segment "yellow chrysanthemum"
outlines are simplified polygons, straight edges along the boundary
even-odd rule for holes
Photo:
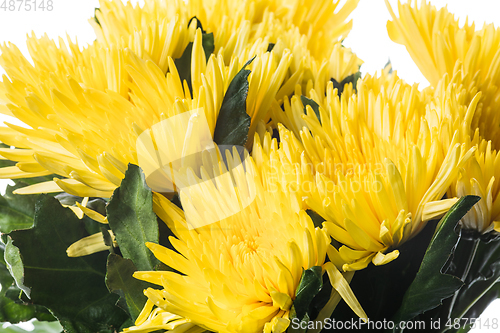
[[[105,45],[118,45],[130,48],[141,57],[153,60],[165,73],[169,66],[166,60],[168,56],[179,57],[187,42],[187,33],[173,30],[180,24],[186,25],[189,19],[196,17],[207,31],[214,34],[215,54],[222,54],[225,64],[229,64],[234,56],[249,59],[255,55],[254,44],[265,45],[264,50],[272,45],[272,62],[256,60],[249,68],[252,72],[249,94],[255,97],[255,103],[247,103],[247,111],[253,119],[249,133],[251,138],[258,125],[258,119],[263,119],[267,123],[271,107],[280,104],[282,99],[293,93],[293,88],[297,83],[306,85],[311,80],[322,85],[332,78],[340,82],[346,77],[357,72],[362,61],[349,50],[341,46],[339,40],[345,37],[351,28],[353,22],[345,23],[347,17],[357,5],[360,0],[349,0],[339,9],[339,1],[316,1],[311,5],[306,6],[302,1],[289,2],[279,1],[189,1],[185,3],[181,1],[170,2],[155,0],[150,0],[142,7],[115,1],[101,1],[101,9],[95,13],[97,20],[90,20],[101,43]],[[272,86],[267,86],[265,82],[272,82]],[[272,80],[262,80],[270,76]]]
[[[500,94],[500,54],[498,50],[500,46],[500,30],[492,24],[485,25],[477,31],[474,23],[470,24],[466,21],[462,28],[452,13],[448,12],[446,7],[439,10],[424,0],[418,8],[416,0],[413,5],[409,2],[405,4],[398,3],[399,19],[385,0],[394,21],[388,21],[387,28],[392,40],[405,46],[414,61],[433,87],[437,87],[439,82],[446,73],[449,77],[460,76],[460,82],[466,90],[467,98],[466,104],[470,103],[478,91],[483,94],[472,122],[473,130],[478,127],[481,133],[493,141],[493,147],[497,150],[500,144],[499,135],[500,114],[496,111]]]
[[[476,151],[474,155],[464,166],[460,171],[458,179],[452,184],[448,192],[449,197],[459,197],[467,195],[476,195],[482,198],[466,215],[460,222],[465,229],[474,230],[482,234],[487,233],[493,230],[499,231],[500,207],[499,195],[500,189],[496,180],[500,177],[497,151],[493,147],[493,142],[485,140],[483,134],[474,122],[478,119],[474,116],[478,111],[474,106],[481,102],[481,93],[476,94],[468,109],[464,104],[468,99],[468,93],[462,83],[463,76],[459,73],[451,79],[446,75],[438,84],[437,88],[428,90],[433,93],[433,100],[430,105],[441,104],[441,108],[432,108],[441,112],[427,112],[426,119],[431,123],[443,123],[447,131],[441,131],[442,135],[439,139],[443,148],[447,146],[453,132],[457,130],[459,141],[470,147],[475,147]]]
[[[48,38],[39,39],[30,38],[29,43],[36,66],[31,65],[14,46],[3,47],[1,59],[2,64],[10,78],[5,77],[0,86],[3,112],[16,117],[32,128],[24,128],[10,124],[5,128],[0,128],[0,141],[20,149],[2,149],[1,156],[19,162],[16,166],[0,169],[1,178],[24,178],[52,174],[60,175],[65,178],[18,190],[17,194],[64,191],[81,196],[109,197],[114,189],[120,184],[128,163],[137,164],[136,141],[140,133],[164,119],[188,110],[202,109],[213,133],[224,94],[233,77],[248,59],[233,57],[231,63],[226,67],[221,55],[210,57],[207,63],[202,45],[200,29],[194,36],[191,67],[192,94],[181,80],[172,59],[168,56],[169,70],[167,75],[151,61],[144,61],[130,51],[113,48],[107,49],[96,43],[81,52],[76,44],[70,44],[71,54],[62,43],[58,49]],[[249,47],[245,57],[258,54],[252,65],[253,73],[249,80],[250,85],[247,103],[254,112],[248,112],[254,118],[266,116],[262,104],[269,103],[277,96],[289,93],[287,88],[280,89],[291,59],[287,52],[283,52],[280,60],[267,51],[267,43],[257,42]],[[273,71],[272,75],[266,76],[262,68]],[[46,52],[36,52],[41,48],[47,48]]]
[[[96,43],[83,50],[69,41],[70,52],[61,39],[59,47],[46,37],[39,39],[33,36],[27,40],[34,64],[29,63],[14,45],[3,46],[0,61],[8,76],[4,76],[0,86],[0,97],[3,105],[2,112],[15,117],[30,127],[25,128],[9,124],[0,128],[0,141],[20,149],[2,149],[1,153],[5,158],[18,162],[16,166],[0,169],[1,178],[24,178],[55,173],[72,179],[58,181],[62,188],[73,187],[78,194],[84,196],[109,196],[112,189],[121,181],[120,173],[125,170],[129,152],[123,146],[128,137],[123,137],[121,142],[116,140],[117,134],[122,132],[126,128],[123,123],[130,108],[123,107],[129,103],[127,98],[129,89],[126,85],[129,78],[125,68],[125,53],[115,48],[105,49]],[[52,183],[39,186],[40,191],[52,192],[61,190],[58,185]],[[115,101],[114,109],[122,109],[121,118],[106,111],[112,101]],[[108,155],[100,154],[107,150]],[[97,99],[99,103],[89,102]],[[100,164],[105,171],[99,169]]]
[[[348,2],[337,14],[317,15],[322,8],[336,9],[337,4],[314,5],[307,13],[314,16],[314,20],[306,21],[293,6],[263,2],[233,3],[179,2],[148,1],[143,8],[115,1],[101,1],[101,8],[96,14],[97,21],[92,20],[98,36],[98,42],[81,51],[77,45],[69,42],[69,50],[61,40],[59,47],[46,37],[41,39],[29,38],[28,43],[34,66],[22,56],[16,46],[2,47],[1,63],[7,73],[0,85],[0,112],[16,117],[31,128],[26,129],[13,125],[0,129],[0,141],[21,149],[0,151],[3,157],[19,162],[16,166],[0,170],[1,178],[24,178],[52,174],[56,174],[64,178],[19,190],[19,194],[64,191],[75,195],[108,197],[121,182],[127,163],[137,163],[135,144],[138,135],[162,120],[185,111],[202,108],[213,134],[224,93],[235,74],[248,59],[256,57],[250,65],[249,89],[247,101],[247,112],[252,119],[249,135],[250,139],[262,121],[268,122],[271,107],[293,92],[293,87],[306,77],[312,77],[311,70],[304,72],[304,68],[323,67],[328,76],[348,75],[359,62],[354,55],[338,46],[332,46],[331,60],[345,59],[337,65],[313,61],[305,45],[322,34],[313,34],[307,25],[324,24],[333,29],[325,30],[324,36],[334,41],[350,29],[343,21],[357,4],[356,0]],[[180,57],[189,42],[193,42],[191,69],[192,92],[180,79],[173,59]],[[197,20],[187,21],[196,15],[214,34],[216,57],[206,61]],[[267,52],[270,42],[275,43],[273,51]],[[298,56],[293,60],[292,51]]]
[[[453,133],[449,139],[447,147],[443,147],[441,139],[449,130],[444,121],[431,123],[426,121],[426,114],[440,112],[434,109],[442,106],[438,104],[426,106],[427,97],[416,88],[390,77],[395,74],[384,73],[378,80],[369,76],[358,83],[358,93],[349,97],[343,95],[339,98],[331,83],[324,99],[312,91],[310,95],[319,106],[320,120],[309,105],[305,115],[302,104],[298,98],[288,111],[296,123],[304,122],[308,129],[300,130],[300,141],[284,127],[280,131],[281,146],[266,143],[267,152],[258,145],[254,148],[254,155],[259,156],[258,162],[267,160],[261,156],[269,155],[269,161],[280,159],[283,167],[280,172],[293,174],[287,177],[295,181],[294,186],[307,205],[326,219],[325,227],[333,238],[344,245],[339,249],[339,256],[345,261],[344,270],[355,270],[364,268],[370,261],[378,265],[386,263],[398,256],[397,246],[414,236],[424,227],[427,220],[441,215],[454,201],[434,202],[441,199],[457,176],[459,169],[472,156],[472,151],[458,143],[459,133]],[[316,173],[314,181],[300,177],[297,171],[306,168]]]
[[[478,195],[483,199],[460,221],[465,228],[476,230],[481,233],[486,233],[494,229],[498,231],[498,216],[500,204],[496,199],[500,190],[496,181],[498,177],[496,157],[500,146],[499,135],[500,114],[496,111],[500,94],[499,86],[500,76],[499,62],[500,30],[491,24],[476,31],[475,25],[466,23],[460,27],[456,18],[444,8],[438,10],[424,0],[420,6],[408,4],[398,4],[399,19],[388,5],[393,21],[388,23],[389,34],[395,42],[405,45],[410,54],[432,86],[426,92],[433,95],[433,100],[444,105],[451,102],[458,105],[441,108],[441,114],[428,114],[428,121],[445,121],[449,127],[448,138],[440,138],[443,148],[449,143],[449,134],[456,130],[460,132],[459,141],[470,147],[477,147],[475,155],[464,167],[459,178],[449,189],[449,196]],[[470,103],[477,104],[476,108],[465,108]]]
[[[133,276],[163,287],[158,290],[150,288],[144,292],[150,301],[136,323],[137,327],[126,331],[149,332],[157,328],[172,329],[170,320],[163,321],[163,326],[158,326],[157,315],[167,316],[169,312],[180,317],[175,318],[184,320],[188,330],[193,324],[207,330],[221,332],[284,332],[290,323],[290,313],[303,270],[319,265],[328,275],[333,287],[330,301],[321,315],[329,316],[341,297],[350,305],[359,316],[366,317],[348,285],[346,278],[353,277],[347,272],[345,277],[338,271],[339,261],[327,262],[326,255],[333,251],[328,234],[323,229],[315,228],[311,219],[290,193],[277,187],[273,191],[263,187],[270,175],[255,167],[253,160],[247,154],[241,161],[237,151],[233,150],[232,155],[226,151],[227,170],[220,157],[201,167],[199,179],[192,170],[186,170],[190,183],[180,193],[184,213],[161,195],[155,193],[154,200],[155,209],[176,236],[169,239],[176,251],[151,243],[146,244],[158,259],[176,271],[137,272]],[[161,309],[154,315],[149,315],[153,305]]]
[[[179,56],[187,43],[186,39],[176,33],[175,28],[181,20],[187,27],[187,21],[193,17],[197,17],[208,32],[213,32],[216,43],[216,54],[221,47],[228,56],[224,60],[229,61],[232,54],[238,54],[240,49],[248,43],[252,44],[260,38],[267,39],[269,43],[277,43],[279,39],[286,39],[295,34],[295,28],[305,39],[305,47],[311,51],[312,55],[322,61],[330,56],[334,43],[346,37],[352,27],[352,21],[346,21],[360,0],[349,0],[340,7],[340,1],[321,0],[310,3],[305,0],[286,1],[282,0],[245,0],[233,1],[211,0],[170,1],[160,0],[147,0],[142,8],[138,5],[127,4],[117,1],[101,0],[99,9],[96,13],[97,20],[91,20],[99,40],[106,45],[118,45],[131,48],[138,54],[146,53],[153,61],[158,60],[160,68],[166,69],[165,56]],[[286,44],[291,50],[295,45]],[[242,31],[247,36],[238,36]],[[241,31],[241,26],[249,26]],[[299,40],[292,40],[303,44]]]
[[[491,147],[491,141],[487,142],[483,140],[479,145],[474,157],[464,167],[457,182],[451,187],[450,191],[453,196],[459,197],[467,195],[476,195],[482,198],[464,217],[460,223],[466,229],[475,230],[482,234],[488,233],[493,230],[500,232],[500,192],[498,179],[500,179],[500,158],[498,152]]]

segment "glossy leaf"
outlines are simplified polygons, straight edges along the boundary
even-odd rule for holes
[[[214,141],[220,146],[224,145],[231,146],[231,145],[242,146],[246,144],[248,137],[248,133],[251,122],[251,118],[246,111],[246,101],[249,87],[248,78],[250,71],[245,69],[253,60],[252,57],[235,76],[231,82],[227,90],[223,100],[217,121],[214,134]]]
[[[140,313],[147,299],[147,297],[143,294],[143,290],[154,286],[143,281],[133,278],[133,273],[138,270],[130,259],[125,259],[118,255],[114,254],[110,254],[108,258],[106,280],[106,284],[109,290],[119,295],[120,299],[117,304],[129,313],[131,317],[134,321]]]
[[[417,274],[404,296],[401,307],[395,316],[395,322],[399,322],[409,320],[424,312],[434,308],[440,305],[443,299],[450,297],[464,284],[458,277],[442,273],[442,269],[453,254],[458,241],[459,237],[454,231],[458,222],[472,207],[481,198],[474,196],[468,196],[462,198],[454,205],[440,222],[432,239],[427,249]]]
[[[0,232],[5,233],[9,233],[14,230],[28,229],[32,227],[33,224],[34,210],[37,195],[17,195],[12,193],[15,189],[26,186],[27,184],[19,182],[14,186],[7,186],[6,191],[4,196],[0,196]]]
[[[109,225],[114,233],[121,252],[124,258],[131,259],[137,268],[142,271],[155,270],[153,269],[159,263],[150,250],[146,247],[145,242],[151,242],[158,243],[159,239],[159,229],[156,215],[153,210],[153,202],[151,189],[147,186],[144,174],[138,166],[130,164],[120,187],[115,190],[107,207],[107,214]]]
[[[309,216],[313,222],[314,226],[317,227],[321,228],[324,226],[322,225],[325,220],[325,219],[318,214],[312,210],[309,209],[305,211]]]
[[[0,242],[0,282],[1,286],[0,297],[0,322],[6,322],[15,323],[28,321],[34,318],[51,321],[56,320],[44,307],[26,303],[19,299],[23,292],[14,284],[14,280],[8,271],[7,264],[4,260],[4,255],[5,245]]]
[[[451,316],[454,318],[476,318],[482,312],[478,310],[485,307],[492,301],[498,297],[499,288],[493,288],[498,285],[498,281],[500,278],[500,241],[495,242],[485,243],[479,244],[466,284],[460,291],[453,308]]]
[[[192,95],[191,69],[192,55],[193,42],[190,42],[186,47],[181,57],[174,61],[182,83],[185,79],[188,85],[191,95]],[[214,37],[213,33],[207,33],[204,31],[201,23],[196,16],[191,18],[188,24],[188,27],[193,19],[197,19],[197,28],[201,29],[202,35],[202,45],[205,55],[207,63],[210,56],[214,51],[215,47],[214,41]]]
[[[315,266],[305,270],[304,270],[300,281],[296,291],[296,297],[293,303],[291,313],[292,313],[291,317],[295,317],[301,320],[308,314],[309,308],[313,299],[320,291],[323,285],[322,268],[319,266]]]
[[[94,19],[96,23],[100,26],[101,26],[101,25],[98,19],[96,13],[97,15],[98,10],[100,13],[100,8],[95,8],[94,11]]]
[[[30,297],[31,289],[24,284],[24,278],[25,278],[23,261],[22,260],[19,249],[12,243],[12,239],[9,238],[5,247],[5,251],[4,258],[8,269],[11,275],[14,279],[18,288],[24,292],[26,296]]]
[[[82,221],[78,219],[70,209],[62,207],[56,198],[46,195],[42,195],[36,204],[34,225],[32,229],[27,230],[13,231],[10,235],[14,245],[18,247],[21,253],[22,263],[16,263],[24,266],[24,284],[31,289],[30,302],[49,308],[62,324],[67,332],[98,332],[116,329],[127,319],[125,312],[115,306],[118,296],[109,292],[104,282],[106,267],[107,253],[103,252],[76,258],[69,258],[66,253],[66,249],[74,242],[88,235]]]

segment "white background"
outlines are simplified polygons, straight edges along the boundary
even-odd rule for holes
[[[361,0],[359,6],[353,13],[354,27],[344,44],[352,49],[365,62],[361,69],[363,73],[374,73],[385,65],[389,58],[392,63],[393,67],[403,79],[410,83],[419,82],[421,87],[426,87],[428,83],[411,60],[404,47],[391,42],[386,32],[386,22],[390,17],[383,0]],[[54,38],[68,34],[73,40],[77,35],[80,45],[91,42],[95,39],[94,33],[87,20],[93,16],[94,8],[99,6],[97,0],[53,0],[53,8],[51,12],[38,10],[37,12],[16,11],[12,12],[0,9],[0,43],[11,42],[17,45],[24,54],[28,53],[25,44],[26,35],[36,30],[38,36],[47,33],[49,37]],[[457,15],[463,24],[467,15],[470,21],[475,21],[477,26],[481,26],[485,22],[500,26],[500,0],[431,0],[433,4],[438,7],[448,6],[449,10]],[[500,318],[500,300],[496,300],[486,311],[481,318],[484,324],[486,319]],[[497,330],[474,329],[470,332],[493,332]],[[393,9],[397,12],[397,1],[390,0]],[[0,121],[7,118],[0,116]],[[0,67],[0,74],[4,73]]]

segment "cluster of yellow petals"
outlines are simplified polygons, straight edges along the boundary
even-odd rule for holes
[[[499,186],[500,168],[498,168],[497,153],[500,148],[500,115],[497,111],[500,95],[500,29],[491,24],[485,24],[480,30],[467,21],[460,27],[458,20],[445,8],[437,9],[425,0],[419,6],[415,3],[398,4],[398,18],[387,2],[393,21],[388,21],[387,28],[392,40],[405,46],[418,67],[431,84],[426,93],[443,102],[450,100],[450,96],[460,96],[455,102],[459,105],[445,108],[443,113],[434,118],[447,119],[450,129],[460,131],[460,142],[477,150],[474,156],[462,169],[458,178],[449,190],[449,196],[478,195],[483,199],[462,219],[462,224],[467,228],[486,233],[493,229],[500,231],[500,215]],[[475,108],[465,108],[474,103]]]
[[[1,46],[0,63],[7,73],[0,84],[0,112],[17,118],[29,128],[9,124],[0,130],[0,141],[17,149],[1,149],[0,156],[18,162],[16,166],[0,169],[0,178],[25,178],[56,174],[61,178],[18,190],[19,194],[63,191],[80,196],[109,197],[122,180],[128,163],[137,164],[136,140],[139,134],[162,120],[183,112],[199,108],[204,109],[212,134],[225,92],[234,76],[249,59],[256,57],[249,66],[250,71],[247,112],[252,118],[249,136],[253,135],[260,123],[269,121],[271,108],[293,92],[294,86],[316,79],[313,74],[321,68],[327,76],[338,75],[337,80],[356,72],[361,62],[349,49],[340,47],[339,39],[345,37],[353,23],[345,20],[359,1],[350,0],[341,8],[328,1],[317,2],[306,12],[301,7],[302,3],[255,1],[228,2],[224,1],[147,1],[143,7],[103,0],[92,21],[98,40],[82,50],[75,42],[59,40],[59,46],[47,37],[27,39],[33,66],[14,45]],[[192,41],[193,45],[191,64],[192,91],[182,82],[174,62]],[[202,24],[207,33],[214,33],[214,55],[205,55],[198,25]],[[325,15],[323,9],[337,10],[337,14]],[[324,31],[315,33],[320,25]]]
[[[404,82],[388,67],[378,76],[367,75],[355,85],[347,84],[340,93],[333,85],[358,72],[362,61],[340,42],[352,28],[347,19],[360,0],[337,1],[277,0],[146,0],[143,7],[117,1],[102,0],[92,23],[98,40],[83,49],[76,43],[29,37],[28,44],[33,66],[14,45],[1,46],[0,64],[7,73],[0,83],[0,112],[21,120],[27,127],[10,124],[0,128],[0,141],[16,149],[0,148],[0,157],[17,162],[15,166],[0,169],[0,178],[25,178],[57,174],[60,178],[16,190],[20,194],[64,192],[83,197],[109,197],[122,181],[128,164],[140,164],[138,138],[166,119],[188,112],[202,112],[212,138],[224,97],[231,81],[244,66],[250,70],[246,111],[252,118],[246,147],[253,152],[241,160],[237,151],[227,152],[224,160],[216,148],[195,171],[189,166],[182,170],[186,187],[179,192],[184,211],[158,193],[154,193],[154,210],[173,232],[172,248],[147,243],[154,255],[175,271],[137,272],[134,276],[162,287],[144,291],[149,300],[130,332],[150,332],[161,329],[177,332],[284,332],[290,324],[292,307],[303,270],[319,265],[333,286],[331,298],[319,316],[329,316],[342,297],[361,318],[366,316],[348,286],[354,272],[370,265],[383,265],[399,257],[398,247],[419,233],[429,220],[442,216],[461,196],[473,194],[483,198],[462,220],[463,225],[483,233],[500,230],[500,135],[500,113],[494,111],[500,98],[500,31],[489,24],[477,31],[466,22],[462,28],[446,9],[437,10],[424,0],[421,5],[398,4],[399,18],[388,5],[393,20],[387,26],[391,39],[404,45],[432,86],[424,90]],[[181,151],[199,134],[176,126],[163,144],[172,152]],[[70,256],[90,253],[102,245],[95,235],[68,249]],[[175,61],[192,45],[189,83],[182,80]],[[71,209],[107,224],[106,218],[82,205]],[[214,39],[214,54],[205,54],[203,37],[211,33]],[[321,227],[314,225],[306,210],[310,209],[325,219]],[[280,141],[271,134],[277,129]],[[341,245],[332,246],[331,237]]]
[[[433,99],[431,104],[427,95],[397,78],[397,74],[385,70],[379,78],[368,75],[357,83],[357,93],[349,93],[349,88],[339,97],[332,83],[328,84],[324,98],[313,89],[308,94],[319,106],[319,118],[309,105],[305,112],[301,99],[294,96],[289,104],[284,104],[283,121],[292,131],[280,127],[280,145],[268,135],[259,143],[254,144],[253,155],[260,168],[267,166],[274,170],[278,184],[282,187],[292,187],[299,198],[304,198],[304,208],[311,208],[325,219],[324,226],[331,236],[343,245],[337,250],[344,270],[360,270],[372,262],[376,265],[384,264],[398,257],[397,247],[417,234],[425,225],[425,221],[441,216],[456,200],[440,201],[458,175],[459,170],[472,156],[473,150],[459,142],[460,132],[451,132],[446,118],[439,119],[430,115],[441,114],[446,106]]]
[[[303,271],[318,265],[329,277],[333,288],[329,303],[319,316],[329,316],[342,296],[360,317],[366,316],[349,288],[350,273],[340,273],[339,267],[326,260],[327,255],[335,254],[335,250],[330,243],[330,237],[325,229],[316,227],[293,193],[283,188],[269,186],[274,176],[269,169],[259,169],[248,155],[242,162],[237,151],[226,151],[227,168],[220,158],[206,159],[216,161],[216,165],[209,163],[201,167],[199,179],[191,169],[191,187],[179,194],[185,211],[180,210],[161,194],[154,194],[154,204],[159,214],[176,236],[169,239],[176,251],[153,243],[147,244],[157,258],[176,271],[136,272],[135,277],[163,287],[159,290],[151,288],[144,291],[150,302],[129,332],[147,332],[160,328],[168,329],[170,322],[164,322],[160,327],[156,319],[159,313],[173,313],[190,320],[177,328],[180,332],[194,324],[207,330],[219,332],[284,332],[290,324],[290,312]],[[217,218],[216,222],[195,228],[190,225],[189,214],[202,218],[212,215],[219,215],[224,209],[221,205],[235,205],[241,209],[234,214]],[[211,178],[209,170],[218,169],[218,176]],[[232,180],[225,182],[222,177],[229,173]],[[151,313],[153,305],[161,309]],[[221,197],[225,199],[225,203],[221,203]]]
[[[55,42],[46,37],[28,37],[28,46],[32,63],[12,44],[1,46],[0,65],[7,71],[0,84],[0,112],[19,119],[26,127],[8,124],[0,129],[0,141],[16,149],[1,148],[0,156],[18,163],[14,166],[0,169],[1,178],[22,178],[57,175],[53,180],[18,189],[17,194],[64,192],[83,197],[109,197],[120,184],[129,163],[139,164],[137,144],[140,135],[166,119],[190,111],[202,112],[212,137],[225,93],[234,76],[251,59],[246,109],[251,118],[248,147],[252,146],[254,133],[267,134],[279,121],[270,119],[282,103],[300,89],[326,91],[326,82],[332,78],[339,82],[358,71],[362,61],[340,43],[351,29],[352,22],[346,20],[360,0],[348,0],[341,6],[339,1],[222,1],[172,1],[146,0],[143,7],[119,1],[102,0],[94,18],[90,20],[98,39],[84,49],[71,40]],[[147,289],[148,302],[131,331],[147,332],[164,329],[180,332],[200,332],[206,330],[225,332],[283,332],[288,327],[291,308],[304,269],[318,266],[329,276],[333,289],[330,300],[319,315],[327,318],[342,298],[362,317],[366,317],[349,287],[352,272],[341,273],[343,262],[337,257],[326,229],[315,227],[305,210],[302,199],[286,189],[274,189],[265,169],[255,168],[251,157],[226,172],[232,181],[221,184],[208,180],[206,171],[186,175],[187,179],[206,186],[180,194],[185,211],[179,210],[160,194],[154,194],[154,209],[177,236],[170,239],[176,251],[153,244],[147,244],[159,259],[182,274],[170,272],[140,272],[137,277],[162,286],[160,290]],[[74,244],[67,250],[70,256],[86,255],[103,248],[99,236],[93,235]],[[192,44],[189,84],[182,80],[175,61]],[[171,144],[180,149],[197,134],[177,129]],[[189,228],[185,213],[204,221],[211,213],[218,221],[199,228]],[[71,207],[80,217],[83,213],[100,222],[107,223],[106,218],[82,205]],[[203,37],[212,32],[214,40],[214,54],[205,54]],[[223,202],[240,209],[238,213],[220,217]],[[251,191],[256,198],[245,203],[241,192],[241,185]],[[212,211],[196,211],[202,207],[211,207]]]

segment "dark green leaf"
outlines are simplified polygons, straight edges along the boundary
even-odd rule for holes
[[[5,233],[9,233],[14,230],[27,229],[31,228],[33,224],[34,210],[37,195],[18,195],[11,193],[16,189],[28,185],[19,181],[15,186],[7,186],[5,195],[0,197],[0,232]]]
[[[4,258],[8,269],[11,275],[16,283],[17,287],[25,293],[29,298],[31,293],[30,288],[25,285],[24,265],[21,257],[19,249],[12,243],[12,239],[10,237],[5,247],[5,251]]]
[[[451,314],[453,318],[477,318],[490,302],[498,297],[499,288],[494,288],[497,284],[500,277],[500,241],[487,243],[480,243],[477,251],[465,285],[460,291]]]
[[[100,13],[100,8],[95,8],[94,13],[94,19],[96,23],[100,26],[101,26],[101,25],[98,19],[96,14],[99,10]]]
[[[5,290],[11,286],[13,284],[14,280],[9,271],[7,267],[7,264],[4,259],[5,245],[3,242],[0,242],[0,274],[1,294],[3,295],[5,294]]]
[[[16,301],[3,295],[0,299],[0,321],[14,323],[25,322],[30,320],[34,318],[44,321],[54,321],[55,319],[48,311],[47,309],[41,306],[25,303],[20,300]],[[20,289],[14,288],[18,291]]]
[[[206,34],[206,33],[202,35],[202,44],[206,59],[207,63],[212,53],[214,52],[215,48],[214,38],[213,33],[210,33]]]
[[[89,200],[86,206],[86,207],[95,211],[99,213],[104,216],[106,216],[106,207],[107,203],[106,200],[105,200],[101,198],[93,198]]]
[[[357,82],[361,77],[361,72],[359,71],[355,73],[350,75],[345,78],[339,83],[335,79],[331,78],[332,83],[333,81],[334,88],[338,88],[338,94],[339,96],[343,93],[345,85],[349,83],[351,83],[353,87],[354,91],[356,91],[357,87]]]
[[[188,25],[188,27],[191,26],[192,21],[195,20],[196,20],[196,29],[201,29],[202,33],[205,33],[205,29],[204,31],[201,21],[196,17],[198,16],[194,16],[189,20]]]
[[[271,52],[273,49],[275,45],[274,43],[269,43],[268,47],[267,52]]]
[[[437,229],[428,247],[417,274],[414,280],[406,292],[404,296],[402,304],[395,316],[395,322],[397,322],[409,320],[422,313],[440,305],[443,299],[450,297],[464,284],[458,277],[441,273],[442,269],[453,254],[458,241],[459,237],[454,231],[458,222],[481,198],[474,196],[467,196],[460,199],[449,211],[439,224]]]
[[[191,67],[193,42],[190,42],[185,49],[181,57],[174,60],[180,78],[182,83],[185,79],[186,81],[192,96]],[[197,29],[201,29],[202,35],[202,45],[205,55],[207,63],[215,48],[214,39],[213,33],[206,33],[203,29],[201,22],[195,17],[191,18],[188,24],[188,26],[190,25],[192,20],[197,19]]]
[[[138,166],[130,164],[120,187],[115,190],[107,207],[107,214],[109,225],[114,233],[121,252],[124,258],[131,259],[139,270],[144,271],[151,271],[158,263],[158,261],[146,246],[146,242],[159,243],[159,229],[156,216],[153,210],[152,190],[147,186],[144,175]]]
[[[244,68],[251,63],[254,58],[251,58],[235,76],[231,82],[227,90],[223,100],[217,121],[214,134],[214,140],[219,146],[224,145],[228,145],[244,146],[248,138],[248,133],[251,122],[251,118],[246,111],[246,101],[249,87],[248,78],[250,71]]]
[[[72,195],[66,193],[62,193],[55,196],[56,199],[63,205],[72,206],[76,206],[77,202],[81,204],[84,198]],[[106,216],[106,201],[101,198],[93,198],[88,201],[86,207],[95,211],[99,213],[104,216]],[[82,220],[85,224],[85,228],[87,232],[91,235],[100,232],[103,224],[95,221],[91,219],[86,216]]]
[[[104,283],[107,253],[102,252],[87,256],[75,258],[69,258],[66,253],[66,249],[73,243],[88,235],[83,224],[70,209],[62,207],[56,198],[46,195],[42,195],[36,205],[34,227],[28,230],[14,231],[10,234],[14,245],[20,249],[24,271],[24,284],[31,289],[30,302],[48,307],[64,326],[67,332],[99,332],[120,327],[127,317],[123,311],[115,306],[118,296],[110,293]]]
[[[33,318],[37,318],[41,320],[47,320],[51,321],[56,319],[48,312],[46,308],[39,306],[25,303],[18,298],[23,292],[13,284],[14,280],[8,270],[6,262],[4,260],[4,253],[5,245],[0,242],[0,281],[1,285],[0,298],[0,322],[5,322],[16,323],[30,320]]]
[[[400,246],[398,249],[400,253],[398,258],[385,265],[380,266],[370,265],[366,268],[355,273],[350,286],[365,311],[369,316],[370,320],[375,321],[381,321],[393,317],[401,305],[404,294],[414,280],[428,246],[436,228],[437,221],[432,221],[415,237]],[[333,317],[336,320],[343,321],[358,320],[359,318],[345,302],[341,301],[334,310]]]
[[[185,49],[181,57],[175,60],[174,62],[180,78],[181,82],[186,81],[189,88],[191,94],[192,94],[191,71],[191,62],[192,54],[193,42],[190,42]]]
[[[119,306],[129,312],[130,316],[134,321],[140,313],[147,299],[143,292],[146,289],[154,286],[143,281],[133,278],[133,273],[138,270],[130,259],[125,259],[118,255],[114,254],[109,254],[108,259],[106,281],[109,290],[119,295],[121,299],[117,302]]]
[[[327,274],[323,274],[323,283],[321,289],[314,297],[312,301],[308,311],[308,315],[311,319],[316,320],[321,310],[323,309],[330,299],[333,288],[330,283]]]
[[[295,317],[301,320],[305,317],[308,312],[310,306],[313,299],[320,291],[323,285],[322,268],[319,266],[315,266],[305,270],[304,270],[296,292],[296,297],[292,307],[291,313],[292,313],[291,317]]]
[[[75,206],[77,202],[81,204],[84,198],[83,197],[75,196],[64,192],[60,194],[58,194],[54,197],[62,204],[60,205]]]
[[[325,220],[325,219],[318,214],[312,210],[309,209],[305,211],[309,216],[313,222],[315,227],[319,227],[321,228],[324,226],[322,225]]]
[[[17,162],[12,161],[8,160],[0,159],[0,168],[12,166],[15,166]]]
[[[306,107],[309,106],[311,107],[316,115],[316,116],[320,123],[321,125],[321,119],[320,115],[319,106],[315,101],[306,97],[302,95],[301,98],[301,100],[304,106],[304,113],[306,113]]]
[[[207,63],[209,59],[211,54],[213,53],[215,48],[214,41],[213,33],[206,33],[206,32],[203,28],[201,21],[195,16],[190,19],[188,23],[188,27],[190,26],[192,21],[196,19],[197,25],[196,29],[200,29],[202,34],[202,44],[205,54]]]

